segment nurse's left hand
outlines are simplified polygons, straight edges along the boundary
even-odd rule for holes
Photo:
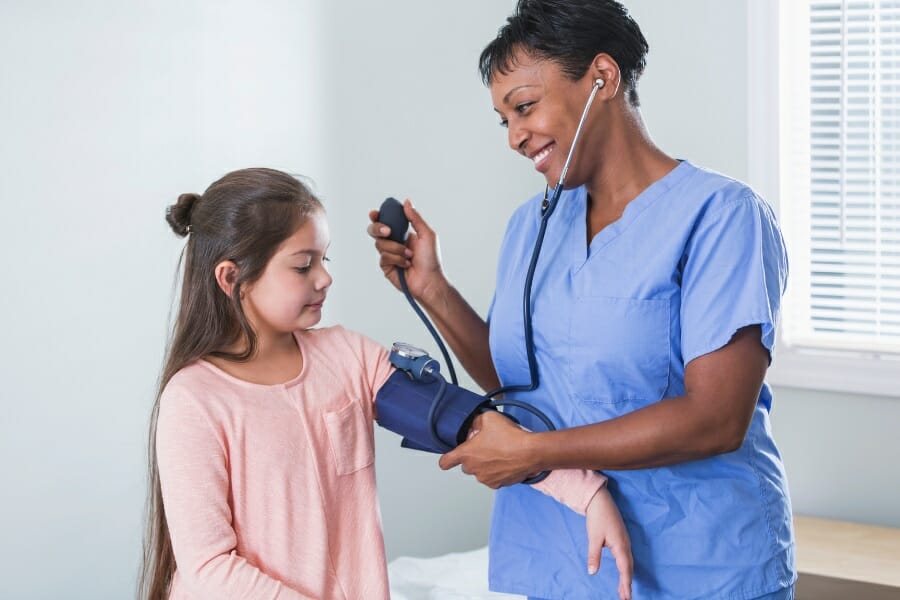
[[[478,416],[473,423],[472,432],[479,435],[470,435],[468,440],[441,457],[439,464],[442,469],[447,470],[459,465],[464,473],[475,476],[478,481],[493,489],[521,482],[538,471],[528,460],[531,453],[529,444],[532,434],[522,429],[506,417],[495,411],[489,411]]]

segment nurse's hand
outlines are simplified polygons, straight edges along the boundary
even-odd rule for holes
[[[530,462],[528,458],[530,453],[529,440],[533,434],[526,431],[498,412],[488,411],[475,418],[472,427],[479,435],[470,436],[468,440],[442,456],[439,462],[440,467],[445,470],[461,465],[463,472],[475,476],[478,481],[493,489],[521,482],[538,471]]]
[[[400,286],[397,269],[401,268],[405,269],[407,285],[412,295],[420,301],[433,297],[439,297],[446,282],[441,265],[438,239],[436,234],[413,206],[410,200],[406,199],[403,204],[404,212],[413,229],[409,234],[405,245],[388,239],[390,228],[378,222],[378,210],[370,210],[369,217],[371,222],[366,232],[375,239],[375,246],[380,255],[380,266],[386,278],[399,290]]]
[[[621,516],[607,488],[603,486],[593,497],[586,510],[586,525],[588,540],[588,572],[591,576],[599,571],[603,546],[609,547],[619,573],[619,582],[618,591],[620,600],[630,600],[633,569],[633,559],[629,537]]]

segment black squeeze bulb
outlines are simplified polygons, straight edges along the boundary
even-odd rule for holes
[[[407,237],[407,233],[409,222],[404,213],[403,206],[399,201],[392,197],[389,197],[384,200],[379,210],[378,221],[383,224],[389,227],[391,231],[389,238],[393,241],[400,243],[405,243]]]

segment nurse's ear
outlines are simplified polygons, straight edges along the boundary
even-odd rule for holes
[[[601,53],[596,55],[592,61],[588,71],[593,83],[601,79],[604,84],[599,86],[598,95],[606,100],[610,100],[616,97],[618,92],[621,76],[618,64],[609,54]]]

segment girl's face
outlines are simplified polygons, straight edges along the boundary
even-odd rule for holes
[[[515,56],[510,71],[504,74],[496,72],[490,85],[492,101],[502,125],[508,129],[508,141],[510,148],[531,160],[536,170],[543,174],[549,185],[555,186],[559,179],[575,132],[594,80],[588,75],[576,81],[566,76],[555,62],[548,60],[537,60],[521,50]],[[588,153],[577,151],[567,176],[566,187],[582,184],[591,170]],[[586,138],[578,143],[580,148],[591,144],[590,124],[586,123],[582,135]]]
[[[326,252],[330,243],[329,231],[324,215],[317,211],[287,239],[283,242],[266,266],[262,276],[244,289],[242,304],[250,322],[258,334],[284,334],[313,327],[321,320],[323,306],[332,278],[326,267]]]

